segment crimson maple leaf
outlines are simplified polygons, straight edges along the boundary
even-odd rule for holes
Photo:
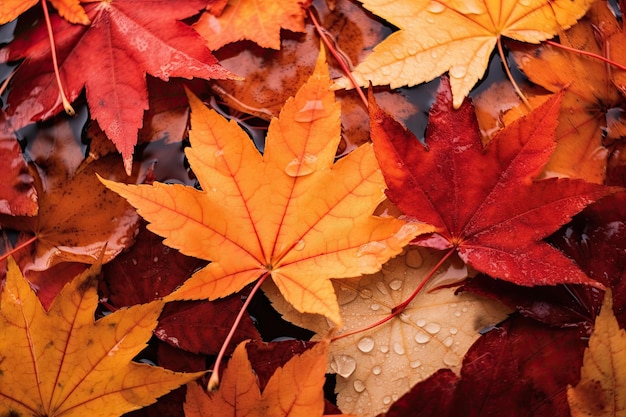
[[[55,37],[61,80],[70,101],[76,100],[84,87],[92,116],[122,154],[126,167],[129,172],[138,129],[142,126],[143,113],[148,107],[148,95],[146,85],[146,72],[165,81],[172,77],[219,79],[235,77],[221,66],[205,46],[205,41],[189,26],[179,21],[194,15],[206,6],[208,0],[191,0],[182,2],[146,0],[116,0],[85,3],[85,10],[92,23],[88,26],[70,24],[56,15],[51,16],[51,24]],[[57,113],[63,108],[54,74],[46,26],[42,19],[38,24],[0,51],[0,63],[24,59],[12,81],[13,89],[9,95],[7,111],[13,128],[19,128],[31,122],[47,119]]]
[[[436,101],[432,108],[424,146],[407,130],[380,109],[370,96],[371,133],[375,151],[388,186],[387,195],[404,213],[436,227],[436,232],[416,239],[418,245],[441,249],[455,248],[467,264],[494,277],[527,286],[563,283],[584,283],[602,286],[589,278],[569,259],[541,239],[554,232],[574,215],[596,200],[620,189],[587,183],[581,180],[551,178],[539,181],[534,180],[550,157],[555,147],[554,136],[561,96],[557,96],[522,119],[507,127],[484,148],[472,104],[466,100],[458,110],[453,110],[449,81],[443,77]]]

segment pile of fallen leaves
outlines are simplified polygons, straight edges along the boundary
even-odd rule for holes
[[[285,0],[53,1],[5,0],[0,5],[0,159],[0,223],[4,246],[0,264],[3,283],[0,299],[0,416],[319,416],[345,413],[360,416],[626,416],[626,408],[626,130],[626,43],[621,16],[626,4],[586,0],[461,1],[407,0]]]

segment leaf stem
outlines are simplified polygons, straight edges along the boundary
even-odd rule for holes
[[[327,33],[328,33],[318,22],[314,14],[310,8],[308,9],[309,15],[320,37],[327,47],[355,88],[366,108],[368,108],[368,101],[359,85],[354,78],[350,70],[347,66],[344,60],[340,55],[333,44],[328,38]]]
[[[51,53],[56,81],[58,86],[64,109],[67,114],[71,116],[75,116],[75,111],[71,105],[65,94],[61,80],[58,65],[55,43],[51,23],[47,6],[46,0],[40,0],[43,8],[46,25],[51,48]]]
[[[509,68],[507,60],[502,47],[501,37],[498,37],[497,42],[498,51],[500,56],[506,73],[515,91],[522,101],[525,104],[529,111],[532,110],[530,104],[525,96],[517,84],[512,75]]]
[[[552,41],[548,40],[543,42],[547,44],[570,52],[576,53],[596,59],[602,61],[622,70],[626,70],[626,66],[617,63],[607,58],[597,54],[590,52],[566,46],[559,43]]]
[[[237,328],[245,313],[246,312],[252,298],[258,291],[263,283],[270,276],[269,272],[266,272],[259,278],[247,297],[238,314],[226,338],[223,343],[219,352],[210,378],[207,385],[207,390],[212,391],[218,388],[220,380],[219,379],[219,368],[227,348],[231,341]]]
[[[427,283],[446,260],[455,252],[456,248],[453,247],[444,255],[417,287],[411,295],[406,300],[391,309],[391,314],[385,317],[377,322],[367,326],[367,327],[351,331],[337,336],[331,339],[331,342],[366,331],[383,324],[390,320],[404,311],[405,309],[421,291]]]
[[[16,71],[12,71],[6,79],[5,79],[0,87],[0,95],[2,95],[4,93],[7,88],[10,81],[14,75]]]
[[[10,250],[8,251],[4,254],[0,256],[0,261],[4,260],[13,254],[17,252],[25,247],[29,246],[29,245],[37,240],[37,235],[33,236],[29,239]]]

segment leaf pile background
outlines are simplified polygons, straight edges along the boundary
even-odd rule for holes
[[[142,1],[8,0],[0,3],[0,172],[0,223],[6,255],[0,258],[0,414],[32,416],[294,416],[351,415],[364,416],[620,416],[625,414],[624,329],[626,322],[626,159],[623,139],[626,84],[623,2],[578,1],[284,0],[267,3],[251,0]],[[219,386],[205,388],[223,353]],[[61,84],[76,115],[66,115],[57,83]],[[345,70],[368,92],[362,101]],[[504,66],[527,99],[519,98]],[[47,23],[54,34],[55,55],[51,50]]]

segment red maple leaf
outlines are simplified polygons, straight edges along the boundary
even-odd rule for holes
[[[88,26],[74,25],[55,15],[51,16],[51,24],[55,37],[61,80],[70,101],[76,100],[84,87],[92,116],[122,154],[126,168],[130,167],[138,130],[142,125],[143,112],[148,108],[148,95],[146,85],[146,72],[165,81],[171,77],[221,79],[234,77],[230,72],[221,67],[205,45],[205,41],[189,26],[179,21],[194,15],[206,6],[208,0],[170,1],[138,0],[116,0],[112,1],[97,1],[85,4],[85,10],[92,23]],[[9,95],[7,112],[13,128],[19,128],[31,122],[47,119],[60,111],[63,107],[55,80],[46,27],[43,20],[0,51],[0,63],[25,59],[12,80],[13,89]]]
[[[563,283],[585,283],[602,286],[589,278],[569,259],[542,239],[554,232],[586,206],[618,189],[565,178],[553,178],[537,181],[532,179],[539,174],[555,148],[554,135],[561,95],[555,97],[526,117],[507,127],[484,148],[473,108],[468,100],[457,110],[453,110],[449,81],[443,77],[436,101],[431,110],[424,147],[411,133],[381,110],[370,96],[371,131],[375,151],[388,186],[387,197],[406,214],[436,227],[437,232],[417,239],[415,244],[440,249],[455,248],[467,264],[494,277],[527,286]]]

